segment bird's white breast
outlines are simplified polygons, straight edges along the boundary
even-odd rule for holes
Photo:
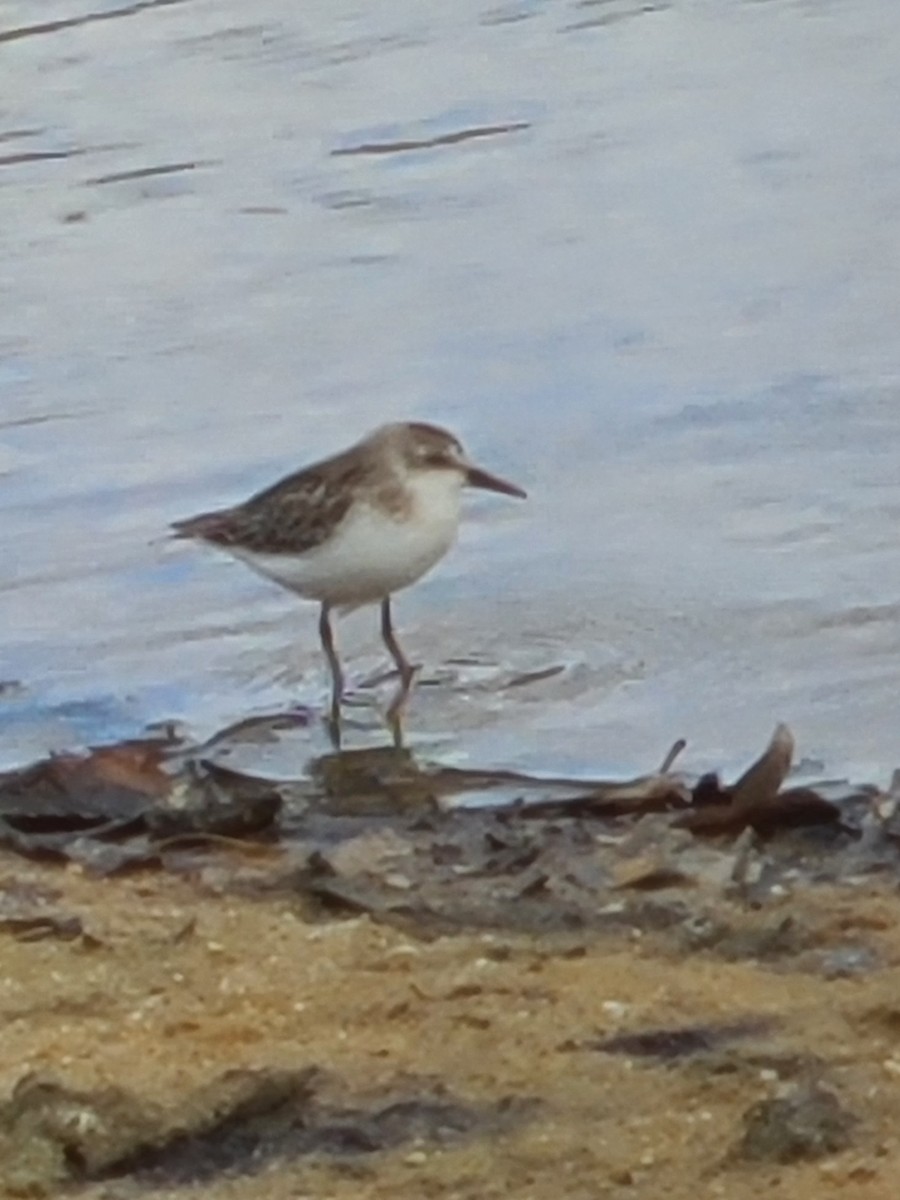
[[[229,546],[231,552],[261,574],[308,599],[347,607],[374,602],[415,582],[443,557],[455,540],[459,524],[461,477],[454,471],[419,472],[408,480],[409,507],[394,515],[360,497],[328,540],[302,554],[263,554]]]

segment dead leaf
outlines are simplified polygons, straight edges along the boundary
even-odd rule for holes
[[[779,829],[834,822],[840,818],[839,808],[809,788],[780,789],[791,768],[795,742],[790,729],[784,724],[779,724],[763,754],[740,777],[730,790],[717,788],[717,781],[707,775],[699,783],[697,793],[702,789],[702,801],[691,809],[673,822],[677,827],[689,829],[696,834],[724,834],[739,833],[750,826],[760,834],[771,834]]]

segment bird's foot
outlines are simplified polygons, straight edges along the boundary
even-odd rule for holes
[[[399,678],[404,686],[410,687],[415,677],[422,668],[422,664],[407,664],[405,669],[397,665],[374,673],[361,680],[359,684],[360,688],[369,689],[381,686],[383,684]]]

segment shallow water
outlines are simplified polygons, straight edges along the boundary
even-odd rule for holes
[[[19,1],[0,8],[4,95],[0,116],[0,628],[3,632],[0,761],[135,732],[153,721],[180,716],[198,731],[325,693],[312,612],[223,558],[164,540],[168,521],[234,499],[387,419],[414,415],[450,424],[487,465],[529,487],[528,505],[477,497],[458,551],[396,608],[405,643],[440,686],[420,688],[410,716],[410,736],[479,762],[584,771],[652,768],[676,735],[688,737],[692,767],[743,761],[784,718],[812,768],[882,778],[896,763],[896,697],[900,666],[900,407],[900,161],[894,151],[900,34],[891,0],[639,3],[628,0],[463,0],[451,6],[272,0],[107,5]],[[380,663],[373,615],[356,614],[341,631],[352,673],[362,679]],[[564,669],[511,688],[518,674]]]

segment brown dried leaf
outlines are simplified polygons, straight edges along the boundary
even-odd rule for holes
[[[158,740],[132,740],[117,745],[95,748],[87,759],[68,760],[72,765],[73,774],[76,779],[82,778],[87,785],[101,783],[110,786],[123,788],[152,797],[161,797],[167,794],[171,785],[171,779],[161,765],[169,746]]]
[[[794,737],[786,724],[780,723],[775,730],[769,744],[764,752],[740,777],[732,787],[732,805],[749,811],[771,803],[777,794],[790,770],[795,746]]]
[[[19,818],[33,823],[42,819],[50,821],[76,818],[101,818],[106,820],[132,817],[142,812],[150,802],[169,792],[170,779],[161,766],[166,744],[156,740],[130,742],[93,750],[87,755],[69,754],[49,757],[23,769],[0,775],[0,811],[11,820]]]
[[[838,819],[839,809],[810,788],[797,788],[779,791],[791,767],[795,743],[790,729],[784,724],[779,724],[764,752],[723,795],[729,797],[726,803],[704,804],[677,818],[674,824],[698,834],[721,834],[738,833],[750,826],[761,834],[771,833],[779,829],[812,824],[829,823]]]
[[[634,815],[685,808],[690,802],[690,794],[685,785],[671,775],[652,775],[625,782],[598,783],[587,793],[556,801],[552,800],[527,803],[517,810],[520,818],[544,818],[561,816],[604,817]]]

